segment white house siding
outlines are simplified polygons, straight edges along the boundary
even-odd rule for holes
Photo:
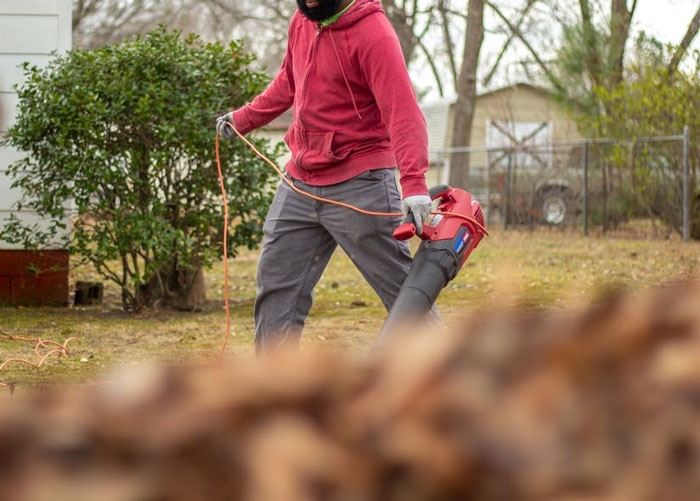
[[[437,150],[443,149],[447,142],[448,125],[450,109],[452,101],[446,99],[423,105],[422,109],[426,122],[428,132],[428,138],[429,160],[432,165],[439,160]]]
[[[13,123],[17,104],[17,96],[14,86],[21,83],[23,79],[22,63],[26,61],[36,65],[44,65],[48,63],[53,51],[64,52],[71,48],[71,0],[0,0],[0,134],[4,133]],[[46,224],[30,211],[16,211],[15,204],[20,195],[17,191],[10,188],[11,181],[6,174],[7,167],[21,157],[21,153],[11,148],[0,148],[0,223],[13,213],[29,224],[37,223]],[[0,240],[0,249],[16,248]]]

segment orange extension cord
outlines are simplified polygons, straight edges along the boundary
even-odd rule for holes
[[[55,341],[38,338],[30,338],[0,333],[0,337],[14,341],[35,342],[34,351],[38,358],[38,362],[34,362],[19,358],[10,358],[0,363],[0,370],[2,370],[10,363],[14,362],[23,364],[37,369],[41,367],[48,358],[54,355],[59,357],[70,354],[68,349],[68,345],[72,340],[80,343],[80,339],[74,337],[70,337],[61,344]],[[0,387],[8,387],[12,393],[14,390],[14,383],[6,383],[0,382]],[[46,346],[51,345],[56,348],[42,355],[39,349],[48,347]]]
[[[263,160],[273,168],[277,173],[295,192],[315,200],[344,207],[357,212],[368,215],[389,217],[402,216],[402,212],[378,212],[366,210],[349,204],[313,195],[296,187],[290,179],[286,177],[276,164],[263,154],[230,123],[225,122],[236,134],[242,140]],[[224,207],[224,240],[223,244],[225,280],[225,301],[227,325],[225,338],[220,351],[219,359],[221,362],[230,334],[230,316],[228,286],[227,234],[228,224],[228,202],[226,197],[224,180],[221,165],[219,148],[220,134],[217,132],[215,144],[217,166]],[[489,234],[486,228],[472,217],[458,213],[439,211],[431,211],[432,215],[444,215],[461,218],[473,224],[488,236]]]
[[[35,362],[19,358],[11,358],[0,363],[0,370],[4,369],[9,363],[20,363],[35,368],[40,368],[48,358],[54,355],[60,356],[69,355],[68,344],[72,341],[80,342],[79,338],[71,337],[61,344],[57,342],[40,338],[28,338],[0,333],[0,337],[16,341],[35,342],[34,352],[39,359]],[[230,335],[231,326],[228,277],[229,277],[227,244],[228,227],[229,221],[228,205],[223,174],[221,166],[219,143],[221,135],[217,133],[215,144],[217,166],[224,208],[224,226],[223,243],[225,283],[226,333],[219,355],[219,361],[222,360]],[[388,217],[403,216],[401,212],[380,212],[370,211],[345,203],[313,195],[296,187],[272,161],[262,153],[231,124],[226,124],[263,160],[270,165],[285,182],[296,192],[302,195],[321,202],[338,205],[363,214]],[[487,229],[472,217],[457,213],[438,211],[434,211],[430,214],[447,215],[464,219],[472,223],[486,235],[488,235]],[[9,387],[11,391],[14,390],[14,384],[0,382],[0,387]],[[49,345],[55,346],[52,350],[42,355],[41,350]]]

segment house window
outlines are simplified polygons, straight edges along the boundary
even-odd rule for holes
[[[552,163],[551,145],[552,139],[552,131],[551,122],[519,121],[510,121],[488,120],[487,125],[486,144],[487,148],[501,148],[503,150],[489,151],[489,166],[507,167],[509,149],[514,149],[513,161],[518,168],[530,168],[535,169],[551,167]]]

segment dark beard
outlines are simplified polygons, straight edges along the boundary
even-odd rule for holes
[[[341,0],[318,0],[319,4],[318,6],[310,9],[306,5],[306,0],[297,0],[298,8],[303,15],[312,21],[319,22],[328,19],[338,12],[340,8]]]

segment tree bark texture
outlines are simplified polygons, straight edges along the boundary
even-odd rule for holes
[[[469,146],[471,139],[471,131],[474,115],[476,96],[477,70],[480,51],[484,35],[483,18],[484,0],[469,0],[468,9],[467,25],[461,69],[456,82],[457,100],[454,106],[454,120],[452,128],[452,147]],[[463,188],[468,188],[469,160],[469,154],[453,154],[451,158],[449,184],[454,187]]]
[[[669,75],[672,75],[677,69],[682,58],[693,40],[697,34],[700,27],[700,7],[699,7],[689,25],[684,37],[675,52],[669,65],[668,70]]]
[[[141,309],[145,307],[152,307],[171,308],[180,310],[193,311],[200,310],[206,298],[206,289],[202,267],[189,268],[181,267],[175,261],[171,266],[167,266],[158,271],[154,277],[138,291],[140,302],[137,309]]]
[[[633,0],[630,8],[627,7],[627,0],[611,0],[610,42],[609,40],[610,88],[616,88],[622,83],[623,79],[624,59],[627,40],[629,36],[629,31],[632,17],[636,8],[637,0]]]
[[[579,0],[581,14],[584,43],[584,60],[592,82],[596,85],[601,85],[601,63],[599,49],[596,42],[596,33],[592,21],[588,0]]]

